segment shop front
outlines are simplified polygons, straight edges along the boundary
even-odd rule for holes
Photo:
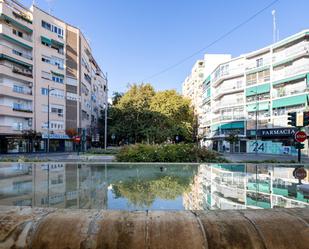
[[[50,152],[64,152],[69,150],[69,148],[72,148],[71,144],[72,144],[71,140],[69,136],[65,134],[50,134],[49,137],[49,148]],[[45,132],[42,136],[43,141],[44,141],[41,145],[41,150],[45,151],[47,150],[47,146],[48,136]]]
[[[290,155],[297,155],[297,151],[294,146],[294,136],[297,129],[288,127],[286,128],[281,128],[261,129],[257,130],[257,135],[255,130],[247,130],[247,136],[249,140],[247,143],[247,149],[248,153],[258,153]]]
[[[237,121],[239,122],[222,123],[224,124],[217,125],[212,127],[213,139],[212,137],[213,143],[213,149],[219,152],[242,153],[246,152],[246,147],[245,130],[244,128],[245,126],[243,121]]]

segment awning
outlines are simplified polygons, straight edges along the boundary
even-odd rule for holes
[[[268,102],[263,102],[259,103],[249,104],[247,107],[247,111],[249,112],[262,111],[269,110],[269,102],[267,101]]]
[[[273,108],[277,108],[281,107],[290,106],[299,105],[307,103],[307,94],[303,94],[305,95],[292,96],[292,97],[283,98],[275,100],[273,100]]]
[[[20,23],[8,16],[2,13],[1,15],[0,13],[0,19],[4,20],[8,22],[22,30],[26,32],[31,33],[33,32],[33,30],[24,25]]]
[[[32,68],[32,65],[22,61],[20,61],[16,59],[11,57],[4,54],[0,54],[0,59],[4,59],[17,64],[21,65],[25,67]]]
[[[247,88],[246,91],[246,96],[251,96],[260,94],[270,92],[270,84],[268,83],[265,84],[253,87]]]
[[[32,49],[32,47],[15,39],[9,36],[4,34],[0,34],[1,37],[6,40],[16,44],[23,47],[27,49]]]
[[[64,47],[64,44],[56,40],[52,39],[51,42],[53,44],[60,47]]]
[[[287,78],[277,81],[273,82],[273,85],[276,85],[288,82],[293,81],[300,79],[305,78],[307,77],[307,81],[308,79],[307,74],[301,74],[296,76],[288,78]]]
[[[51,73],[57,76],[63,77],[64,79],[64,75],[56,72],[55,71],[51,71]]]
[[[42,36],[41,37],[41,42],[43,42],[49,45],[53,44],[52,43],[52,42],[49,38]]]
[[[213,125],[212,127],[212,131],[220,129],[243,129],[245,126],[243,121],[239,122],[234,122],[221,124],[217,125]]]

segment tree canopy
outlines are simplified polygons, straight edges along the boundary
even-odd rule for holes
[[[129,87],[128,91],[123,94],[119,93],[115,93],[113,97],[113,105],[109,108],[108,113],[109,120],[108,131],[109,141],[113,133],[116,138],[114,142],[141,143],[139,142],[152,143],[160,143],[169,140],[173,141],[177,135],[183,141],[192,141],[193,128],[193,121],[194,117],[192,108],[190,106],[190,101],[179,94],[174,90],[169,90],[156,92],[150,84],[134,84]]]

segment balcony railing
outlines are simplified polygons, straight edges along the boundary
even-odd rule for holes
[[[242,84],[240,85],[234,85],[227,87],[223,87],[216,89],[214,96],[214,97],[218,97],[220,95],[233,91],[239,90],[243,88]]]
[[[33,75],[31,70],[19,68],[14,66],[13,65],[12,72],[18,74],[31,78],[33,78]]]
[[[290,57],[298,55],[304,53],[309,53],[309,43],[307,42],[303,42],[305,43],[301,43],[297,45],[296,45],[277,53],[274,53],[273,59],[273,63],[276,63],[285,60]]]
[[[282,97],[289,96],[301,93],[309,92],[309,89],[307,88],[303,88],[305,89],[297,89],[296,91],[296,89],[292,91],[285,91],[285,90],[274,92],[273,90],[273,96],[274,98],[278,97]]]
[[[308,64],[304,64],[304,65],[294,67],[292,66],[286,67],[285,69],[279,70],[277,71],[279,72],[274,71],[272,80],[275,81],[279,80],[295,75],[309,71],[309,66]]]
[[[16,93],[19,93],[27,95],[32,95],[32,90],[28,88],[23,87],[21,88],[17,86],[13,86],[12,91]]]
[[[220,80],[227,77],[235,75],[242,74],[243,72],[243,68],[241,67],[237,67],[239,68],[232,68],[227,71],[226,71],[222,74],[218,75],[218,76],[213,78],[213,82],[212,80],[214,86],[217,85]]]
[[[32,56],[27,54],[27,53],[22,52],[12,48],[6,45],[2,44],[0,44],[0,50],[2,53],[6,53],[10,56],[13,55],[17,55],[17,56],[25,58],[29,60],[32,60]]]

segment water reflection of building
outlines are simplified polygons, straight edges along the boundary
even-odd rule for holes
[[[286,208],[295,207],[309,207],[308,195],[298,189],[299,181],[293,177],[294,167],[282,167],[257,165],[224,165],[200,165],[198,171],[191,188],[191,192],[184,195],[184,208],[192,210],[215,209],[235,209],[258,208],[271,208],[282,207]],[[308,177],[301,182],[308,184]]]
[[[107,209],[107,186],[106,175],[104,167],[94,167],[87,165],[83,165],[56,163],[28,164],[17,163],[7,165],[0,165],[0,205],[29,205],[42,207],[73,208],[92,208]]]

